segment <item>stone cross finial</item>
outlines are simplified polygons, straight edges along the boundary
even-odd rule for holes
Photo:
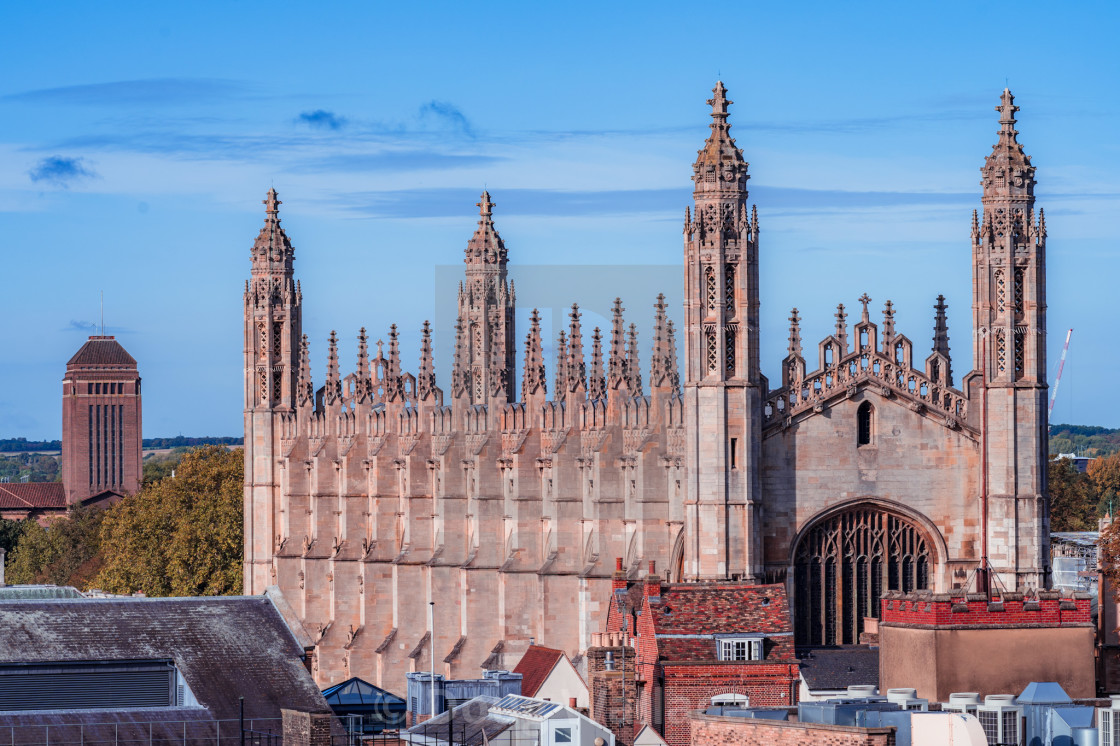
[[[868,304],[873,300],[865,293],[858,299],[862,306],[862,310],[861,319],[863,323],[869,322]]]
[[[1001,114],[1000,122],[1004,127],[1005,130],[1010,129],[1016,123],[1015,114],[1021,108],[1014,105],[1014,97],[1006,87],[1001,95],[1001,104],[994,109]]]

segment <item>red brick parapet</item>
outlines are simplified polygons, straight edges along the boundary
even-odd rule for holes
[[[906,594],[896,591],[887,591],[882,595],[880,625],[901,626],[919,628],[1075,627],[1092,625],[1090,613],[1091,594],[1076,592],[1066,596],[1058,591],[1043,591],[1031,595],[1015,592],[1007,592],[990,597],[982,593],[935,593],[927,591]]]

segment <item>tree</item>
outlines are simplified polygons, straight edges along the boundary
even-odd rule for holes
[[[1115,453],[1108,456],[1099,457],[1090,462],[1087,471],[1088,476],[1099,493],[1103,494],[1111,492],[1114,496],[1120,493],[1120,453]]]
[[[6,552],[10,553],[17,544],[19,537],[23,530],[23,525],[22,521],[13,520],[0,518],[0,547]]]
[[[220,595],[241,593],[242,584],[243,496],[243,453],[241,449],[230,451],[217,446],[205,446],[186,453],[175,469],[175,475],[146,485],[135,495],[127,497],[109,510],[102,528],[101,541],[106,560],[97,582],[101,589],[114,593],[142,592],[150,596]]]
[[[1069,459],[1058,459],[1048,462],[1048,481],[1050,497],[1051,531],[1084,531],[1095,530],[1097,526],[1096,520],[1099,497],[1093,483],[1086,474],[1081,473]]]
[[[71,585],[86,591],[101,568],[100,535],[104,511],[98,508],[78,507],[65,516],[53,518],[45,527],[34,520],[22,520],[22,529],[7,566],[7,581],[13,583],[43,583],[59,585]]]

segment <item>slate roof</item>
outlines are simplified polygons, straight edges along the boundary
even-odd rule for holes
[[[850,685],[879,685],[879,649],[867,646],[852,646],[820,647],[807,650],[800,660],[801,675],[811,691],[832,690],[844,690]]]
[[[136,366],[136,361],[113,336],[91,336],[88,340],[75,354],[66,365],[115,366]]]
[[[686,583],[682,584],[662,584],[660,595],[649,597],[651,618],[655,631],[660,660],[697,662],[716,659],[715,635],[756,634],[768,637],[764,655],[767,660],[794,660],[794,654],[791,619],[784,584],[756,585],[736,583]]]
[[[28,585],[10,585],[0,586],[0,601],[24,599],[48,599],[67,598],[73,599],[85,597],[76,588],[69,586],[41,585],[26,584]]]
[[[40,510],[45,509],[65,509],[67,505],[66,501],[64,484],[60,482],[31,482],[27,483],[0,483],[0,509]]]
[[[521,695],[529,697],[534,697],[556,665],[565,655],[564,651],[531,644],[512,672],[522,674]]]
[[[244,696],[246,718],[280,718],[280,708],[329,713],[328,705],[304,665],[301,649],[270,600],[264,597],[150,598],[17,600],[0,602],[0,664],[71,661],[172,660],[202,707],[215,719],[237,719],[239,697]],[[103,722],[109,713],[100,710],[94,714]],[[180,709],[173,719],[183,719]]]

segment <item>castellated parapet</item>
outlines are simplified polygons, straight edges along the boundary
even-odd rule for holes
[[[994,331],[977,344],[978,366],[955,388],[944,297],[935,303],[933,347],[924,360],[895,325],[890,301],[875,324],[866,294],[854,326],[839,306],[835,332],[819,343],[812,368],[806,361],[796,308],[780,385],[771,389],[758,361],[760,216],[747,202],[748,165],[730,135],[727,93],[720,82],[711,100],[711,131],[693,166],[694,205],[685,215],[683,361],[678,369],[676,333],[659,296],[653,328],[644,345],[617,299],[607,330],[585,330],[576,304],[548,362],[535,311],[522,343],[524,366],[516,368],[515,287],[507,275],[508,251],[494,224],[494,202],[483,192],[477,228],[467,244],[450,378],[444,389],[435,378],[430,327],[424,322],[417,373],[402,370],[397,327],[373,347],[362,328],[354,370],[338,359],[336,335],[330,334],[325,380],[314,382],[291,243],[280,224],[278,195],[270,189],[245,291],[245,590],[252,594],[277,585],[314,641],[313,672],[322,685],[357,676],[400,691],[407,671],[436,668],[453,677],[474,677],[480,668],[512,668],[531,639],[582,656],[606,621],[615,557],[623,558],[623,575],[636,580],[651,559],[666,569],[668,582],[786,582],[794,605],[798,643],[841,644],[858,641],[865,617],[878,617],[884,592],[967,588],[985,567],[1007,588],[1039,588],[1046,584],[1044,222],[1033,218],[1033,170],[1016,141],[1010,92],[1002,99],[1000,142],[984,166],[984,218],[973,223],[974,324]],[[427,613],[435,601],[435,640],[428,635]]]

